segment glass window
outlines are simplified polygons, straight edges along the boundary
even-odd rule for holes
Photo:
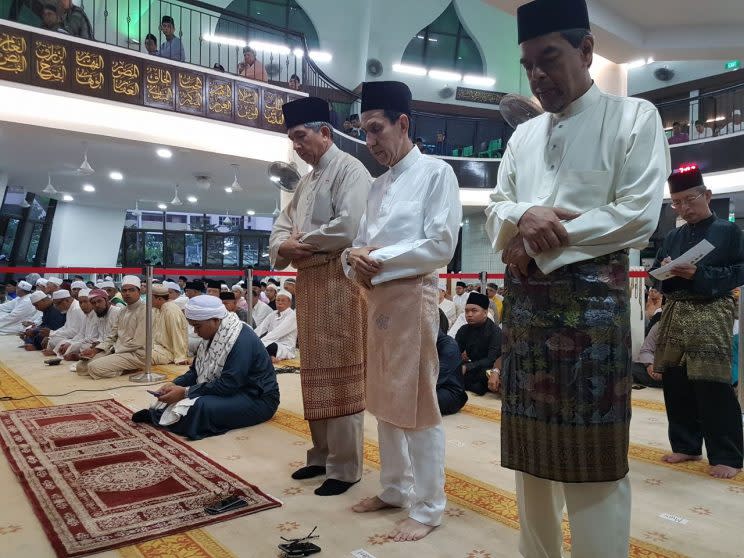
[[[180,230],[178,231],[188,230],[189,214],[183,213],[174,213],[168,212],[165,216],[165,226],[166,230]]]
[[[163,212],[142,211],[141,220],[141,224],[139,228],[143,229],[158,230],[163,230]]]
[[[481,55],[475,42],[469,38],[461,38],[458,47],[456,67],[462,74],[474,74],[479,75],[483,73],[483,65]]]
[[[209,223],[208,219],[202,214],[190,214],[189,219],[189,230],[196,231],[202,231],[206,230]]]
[[[213,267],[218,268],[222,267],[223,237],[219,235],[209,234],[207,237],[206,264],[209,269]]]
[[[429,30],[433,32],[439,32],[444,33],[457,34],[458,28],[461,25],[453,2],[451,3],[438,18],[433,21],[429,26]]]
[[[6,191],[1,213],[4,215],[14,215],[19,217],[23,215],[23,209],[20,205],[26,197],[25,191],[9,187]]]
[[[208,223],[207,230],[209,230],[224,233],[239,231],[242,227],[241,217],[228,215],[207,215]]]
[[[33,227],[30,238],[28,248],[26,254],[26,261],[29,265],[35,263],[43,226],[44,225],[40,223],[36,223]]]
[[[247,230],[272,231],[273,228],[274,218],[269,216],[247,216],[243,218],[244,222],[244,229]]]
[[[29,210],[28,218],[32,220],[40,221],[44,221],[46,217],[49,200],[48,198],[42,198],[34,194],[34,198],[31,203]]]
[[[181,267],[185,265],[185,241],[184,234],[179,232],[167,232],[165,238],[166,238],[165,251],[165,266],[176,266]]]
[[[443,69],[450,69],[454,67],[455,54],[457,43],[457,36],[438,34],[433,33],[429,35],[426,48],[426,66],[430,68]]]
[[[161,266],[163,261],[163,232],[145,232],[145,257],[146,263],[157,266]]]
[[[126,212],[124,228],[139,228],[139,216],[134,213],[134,210],[129,210]]]
[[[203,255],[203,234],[185,233],[185,265],[188,267],[202,267]]]
[[[19,223],[19,219],[11,218],[7,219],[5,229],[2,236],[0,236],[1,250],[0,255],[0,259],[6,261],[10,259]]]
[[[243,267],[252,266],[257,266],[259,261],[260,249],[260,239],[257,237],[244,236],[242,240],[242,263]]]
[[[125,248],[123,260],[124,265],[129,266],[141,266],[144,262],[144,233],[133,231],[124,231],[124,240]]]
[[[224,237],[223,250],[222,254],[223,256],[223,267],[239,267],[239,255],[240,237],[230,235]]]

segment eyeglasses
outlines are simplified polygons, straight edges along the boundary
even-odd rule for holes
[[[690,205],[701,197],[706,193],[704,191],[696,196],[687,198],[683,200],[676,201],[672,201],[671,206],[674,209]]]

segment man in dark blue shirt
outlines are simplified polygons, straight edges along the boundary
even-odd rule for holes
[[[663,460],[669,463],[701,460],[703,440],[706,446],[711,476],[718,478],[734,478],[742,468],[743,441],[741,409],[731,383],[732,339],[736,307],[731,291],[744,283],[744,235],[736,224],[718,218],[709,208],[712,192],[705,187],[701,171],[694,164],[674,171],[669,180],[672,206],[685,221],[684,225],[668,233],[657,256],[654,268],[669,264],[704,239],[715,248],[695,264],[678,264],[671,269],[673,276],[661,281],[661,291],[667,300],[659,324],[659,333],[654,360],[654,372],[662,374],[664,394],[669,425],[669,436],[673,453],[664,456]]]
[[[42,312],[42,320],[39,326],[28,328],[21,336],[25,344],[24,348],[28,351],[40,350],[45,348],[50,332],[64,326],[66,320],[66,316],[56,309],[50,296],[40,291],[36,291],[30,295],[32,304],[38,311]]]

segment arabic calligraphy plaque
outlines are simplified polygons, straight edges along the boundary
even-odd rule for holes
[[[205,79],[204,74],[182,70],[178,70],[178,80],[176,86],[176,111],[202,116],[204,115],[204,87]]]
[[[89,95],[98,96],[105,96],[108,92],[108,81],[106,76],[107,70],[107,62],[103,51],[87,48],[75,47],[71,62],[72,66],[71,87],[73,92]]]
[[[0,79],[6,80],[17,81],[28,83],[30,76],[30,67],[29,60],[30,56],[29,47],[29,34],[7,27],[0,27]]]
[[[110,96],[114,100],[137,104],[142,104],[142,63],[133,57],[112,54],[109,60]]]
[[[505,95],[505,93],[462,87],[457,87],[455,99],[457,100],[474,102],[479,103],[497,105],[501,102],[501,100]]]
[[[175,81],[176,69],[163,66],[146,63],[144,67],[144,104],[153,107],[174,110],[175,106]]]
[[[236,123],[255,127],[259,127],[260,123],[260,90],[256,87],[248,86],[239,82],[236,85],[236,104],[235,119]]]
[[[61,89],[65,90],[69,89],[69,52],[67,46],[63,43],[42,35],[35,35],[33,39],[32,56],[32,84],[48,88]]]
[[[234,90],[234,81],[222,79],[208,75],[207,82],[207,92],[206,113],[209,118],[221,120],[232,121],[234,102],[233,96]]]
[[[282,107],[286,100],[286,93],[268,89],[263,89],[263,128],[284,132],[285,131]]]

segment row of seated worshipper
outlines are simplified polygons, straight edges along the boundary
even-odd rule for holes
[[[476,292],[470,292],[465,308],[465,323],[457,332],[454,338],[447,334],[447,319],[440,308],[440,330],[437,341],[437,345],[440,367],[436,389],[440,410],[443,415],[453,414],[459,411],[468,400],[466,390],[482,396],[488,392],[498,393],[500,386],[500,368],[502,337],[501,330],[489,316],[490,301],[487,296]]]
[[[14,297],[10,298],[0,305],[0,335],[14,335],[24,333],[27,329],[41,326],[43,316],[43,312],[37,309],[31,299],[31,294],[38,293],[51,296],[62,288],[67,291],[71,285],[58,277],[41,278],[38,274],[32,274],[15,284]],[[54,325],[58,325],[55,320]]]
[[[469,285],[462,281],[456,282],[455,294],[450,297],[446,290],[446,282],[440,279],[439,286],[439,307],[444,313],[448,320],[450,328],[455,328],[454,333],[465,323],[464,313],[468,297],[471,292],[480,292],[480,285],[475,284]],[[503,288],[501,288],[495,283],[488,283],[486,289],[486,294],[489,300],[489,311],[496,324],[501,322],[503,307]]]

